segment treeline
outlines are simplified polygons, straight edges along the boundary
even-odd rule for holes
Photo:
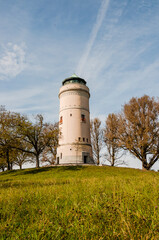
[[[113,113],[108,115],[106,119],[104,129],[100,120],[97,118],[91,120],[91,140],[94,160],[98,166],[100,163],[101,158],[105,157],[105,160],[109,162],[111,166],[115,166],[127,163],[121,159],[126,150],[127,151],[141,161],[143,169],[149,170],[159,159],[159,101],[146,95],[140,98],[132,98],[128,103],[124,105],[120,113],[116,114]],[[59,132],[58,123],[53,124],[45,122],[43,116],[38,114],[31,122],[28,117],[14,112],[7,111],[1,105],[0,112],[0,169],[5,170],[3,169],[12,170],[13,165],[17,165],[21,168],[24,163],[29,162],[35,163],[38,168],[40,165],[40,161],[49,164],[54,164],[56,160],[56,152],[58,144]],[[102,154],[104,146],[106,146],[105,155]]]
[[[111,166],[126,163],[122,161],[122,157],[125,151],[127,151],[132,155],[142,162],[142,168],[148,170],[158,161],[159,157],[159,101],[146,95],[142,96],[144,97],[138,98],[132,98],[128,103],[124,105],[120,113],[116,114],[109,114],[106,120],[104,130],[101,126],[101,122],[97,117],[91,121],[91,136],[93,152],[94,159],[98,165],[100,162],[101,154],[103,146],[105,145],[107,149],[105,156],[107,161],[109,161]]]
[[[1,106],[0,109],[0,169],[4,171],[6,169],[11,171],[14,165],[18,165],[21,169],[23,164],[27,162],[36,162],[36,167],[40,167],[40,161],[50,164],[54,164],[56,157],[56,151],[58,143],[58,123],[52,124],[45,122],[42,115],[36,115],[33,120],[33,122],[26,116],[14,112],[6,111],[4,107]]]

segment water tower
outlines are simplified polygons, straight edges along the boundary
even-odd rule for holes
[[[92,150],[90,138],[90,123],[89,104],[89,100],[90,96],[89,89],[86,85],[86,81],[74,74],[70,77],[65,79],[62,83],[62,87],[60,89],[59,93],[60,105],[59,122],[60,136],[59,141],[59,145],[57,149],[57,164],[78,164],[93,163],[92,156]]]

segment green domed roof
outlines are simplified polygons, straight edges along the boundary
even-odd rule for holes
[[[75,78],[73,77],[78,78],[79,78],[75,73],[70,77],[73,78],[71,77]]]
[[[75,74],[74,74],[70,77],[65,79],[62,83],[62,85],[64,85],[70,83],[79,83],[85,85],[86,85],[86,81],[83,79],[79,77]]]

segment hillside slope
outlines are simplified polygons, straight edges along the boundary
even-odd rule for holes
[[[139,170],[124,168],[89,166],[62,166],[60,167],[55,167],[35,169],[19,170],[0,173],[0,239],[73,239],[138,239],[159,239],[159,174],[154,172],[143,172]]]

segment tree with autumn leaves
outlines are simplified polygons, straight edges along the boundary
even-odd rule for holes
[[[159,101],[155,101],[154,97],[150,98],[150,97],[146,95],[140,98],[132,98],[129,103],[124,105],[123,110],[119,117],[119,121],[120,125],[118,130],[119,146],[124,149],[129,151],[133,155],[141,161],[143,169],[149,170],[159,159]]]
[[[119,144],[119,129],[120,123],[119,118],[117,114],[109,114],[106,120],[106,124],[103,132],[104,132],[103,136],[104,142],[106,146],[107,152],[105,155],[106,156],[106,160],[110,163],[111,166],[126,165],[126,162],[122,160],[122,158],[124,154]]]
[[[50,149],[50,156],[53,152],[54,158],[55,158],[58,141],[58,137],[57,124],[53,124],[45,123],[42,115],[36,115],[34,123],[30,122],[28,118],[17,113],[9,112],[4,109],[0,111],[0,167],[3,171],[6,166],[8,170],[12,169],[13,164],[19,165],[21,169],[23,163],[27,161],[36,161],[36,167],[40,167],[40,158],[45,149]],[[53,151],[54,148],[54,153]]]
[[[13,161],[15,154],[15,149],[20,146],[21,142],[19,136],[18,137],[17,127],[20,121],[23,121],[23,117],[20,116],[20,114],[16,113],[7,112],[6,110],[1,110],[0,113],[0,143],[1,161],[4,162],[4,159],[8,170],[10,170],[12,169]]]
[[[109,115],[106,121],[105,136],[105,141],[108,147],[108,152],[110,151],[109,148],[111,149],[111,154],[112,162],[117,160],[115,154],[122,149],[127,151],[141,161],[143,169],[149,170],[159,159],[159,101],[155,101],[154,97],[150,97],[146,95],[142,96],[144,97],[138,98],[133,98],[126,104],[124,106],[120,114],[115,114]]]
[[[39,167],[40,165],[40,157],[46,148],[50,148],[51,144],[55,144],[57,148],[58,141],[57,138],[58,138],[58,134],[57,129],[54,128],[53,125],[49,124],[44,122],[44,120],[43,116],[38,114],[35,118],[35,123],[32,123],[27,120],[26,122],[18,126],[18,132],[23,143],[27,144],[32,149],[27,149],[22,147],[24,146],[19,147],[19,150],[21,150],[27,153],[29,153],[33,155],[36,161],[36,167]]]

